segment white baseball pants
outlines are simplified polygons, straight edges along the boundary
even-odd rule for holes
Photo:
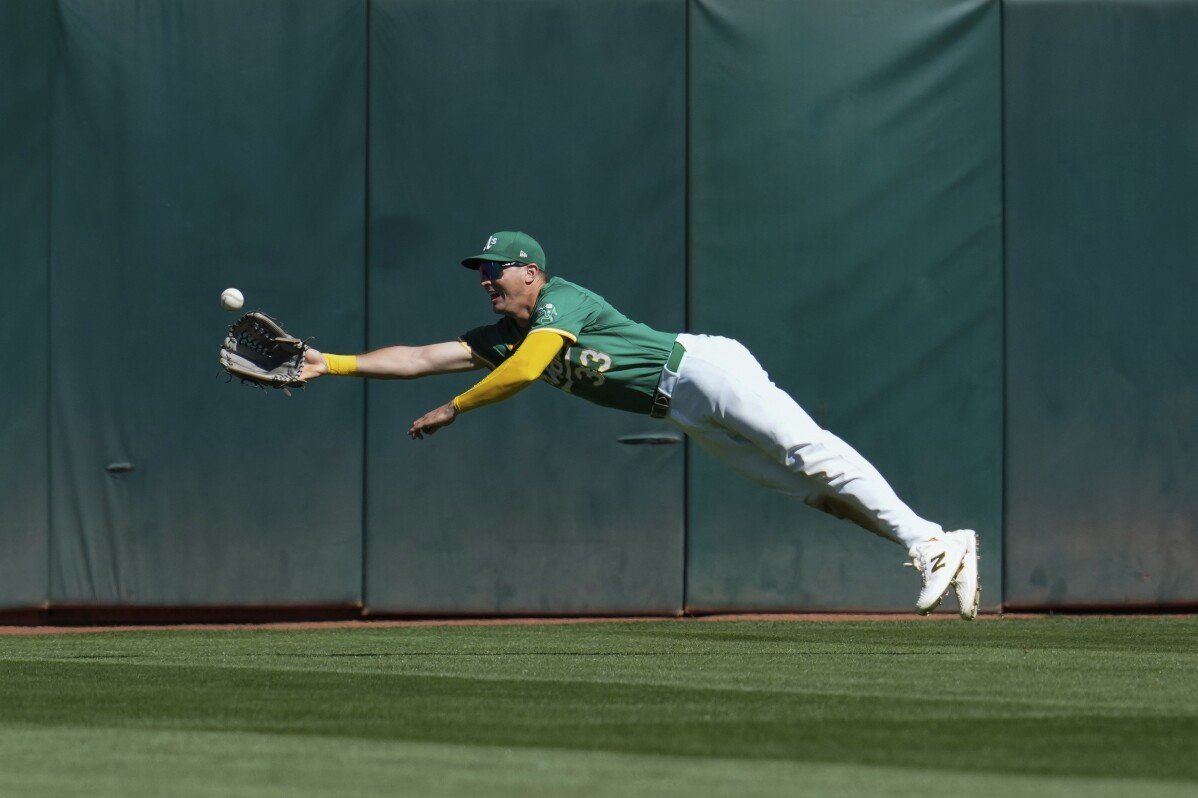
[[[896,494],[879,472],[848,444],[821,427],[786,393],[775,385],[753,355],[738,341],[716,336],[681,334],[678,339],[686,351],[676,373],[664,373],[661,389],[671,396],[668,420],[724,463],[755,482],[794,497],[817,509],[853,522],[871,532],[909,547],[942,531],[940,526],[917,516]]]

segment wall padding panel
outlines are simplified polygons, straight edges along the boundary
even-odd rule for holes
[[[389,0],[371,3],[370,345],[451,341],[470,328],[496,321],[477,278],[458,261],[479,251],[493,230],[525,230],[545,247],[550,272],[598,291],[633,319],[667,330],[680,330],[684,320],[685,8],[681,2],[618,0],[614,2]],[[412,420],[447,401],[482,376],[476,372],[401,384],[369,385],[366,603],[370,612],[468,614],[677,612],[682,603],[683,446],[622,446],[618,437],[666,430],[662,422],[587,404],[541,383],[505,403],[469,413],[432,438],[413,443],[405,435]]]
[[[690,300],[693,331],[733,336],[749,346],[770,373],[819,423],[848,441],[876,465],[916,512],[947,527],[977,527],[983,546],[983,607],[994,607],[1000,598],[1002,373],[1001,298],[1000,13],[994,0],[735,2],[731,0],[698,0],[691,5],[690,44]],[[905,550],[743,479],[694,448],[689,493],[688,606],[696,610],[769,609],[911,609],[919,581],[899,568]]]
[[[50,40],[54,16],[53,5],[37,0],[11,0],[0,4],[0,267],[3,289],[0,293],[0,339],[5,349],[5,364],[0,381],[0,552],[0,608],[40,606],[47,597],[48,529],[48,413],[46,407],[49,374],[48,349],[48,209]]]
[[[329,381],[291,397],[226,383],[217,365],[217,347],[232,317],[218,308],[220,290],[232,284],[246,292],[249,305],[278,315],[294,332],[349,351],[362,345],[366,80],[366,6],[360,2],[172,0],[61,1],[54,104],[52,236],[52,496],[51,599],[61,604],[150,605],[350,604],[360,602],[363,392],[357,381]]]
[[[1093,3],[1010,0],[1005,16],[1006,166],[1008,251],[1007,598],[1016,607],[1061,608],[1088,606],[1151,607],[1198,604],[1198,331],[1193,312],[1198,293],[1198,112],[1198,3],[1143,0]]]

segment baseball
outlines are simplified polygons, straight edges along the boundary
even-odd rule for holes
[[[241,309],[244,303],[244,298],[242,292],[235,288],[230,287],[224,290],[221,295],[221,306],[228,311],[235,311]]]

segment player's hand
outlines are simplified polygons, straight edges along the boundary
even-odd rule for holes
[[[412,440],[423,439],[424,434],[432,435],[438,430],[454,422],[458,413],[451,400],[450,402],[427,413],[413,423],[408,433]]]
[[[300,379],[308,381],[327,374],[328,370],[327,364],[322,353],[312,348],[308,348],[304,354],[304,363],[300,375]]]

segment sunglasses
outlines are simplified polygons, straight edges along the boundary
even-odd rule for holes
[[[480,273],[486,280],[491,281],[497,280],[502,274],[507,267],[525,265],[517,261],[502,263],[491,261],[482,261],[479,266]]]

